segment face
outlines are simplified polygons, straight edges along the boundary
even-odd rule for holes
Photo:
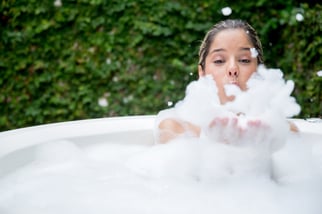
[[[242,90],[248,89],[246,83],[251,76],[256,70],[258,65],[256,57],[252,57],[250,49],[254,47],[249,40],[245,31],[241,29],[227,29],[218,33],[215,37],[209,49],[209,52],[205,60],[205,65],[203,70],[200,65],[198,72],[200,77],[206,75],[211,75],[216,83],[218,90],[218,95],[222,104],[226,103],[228,101],[232,101],[235,97],[230,97],[226,95],[224,88],[225,84],[234,84]]]

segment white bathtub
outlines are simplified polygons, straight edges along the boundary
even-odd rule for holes
[[[12,130],[3,132],[0,132],[0,158],[10,153],[20,149],[35,145],[52,141],[67,139],[74,139],[77,141],[89,141],[93,142],[93,139],[100,141],[117,140],[121,142],[146,143],[153,144],[153,134],[154,120],[155,116],[151,115],[146,116],[134,116],[94,119],[56,123]],[[316,119],[306,120],[300,119],[291,119],[298,127],[300,131],[309,142],[322,142],[322,119]]]
[[[241,185],[233,181],[230,185],[209,183],[205,184],[189,180],[180,179],[176,182],[167,180],[149,178],[145,176],[136,176],[120,165],[122,169],[117,169],[120,160],[117,156],[123,156],[136,153],[153,147],[153,129],[155,116],[134,116],[84,120],[43,125],[2,132],[0,134],[0,213],[59,213],[63,214],[72,213],[213,213],[214,209],[221,213],[302,213],[307,211],[313,214],[319,214],[322,210],[320,201],[322,196],[321,182],[305,178],[305,185],[297,183],[285,183],[279,186],[269,181],[256,179],[251,182],[245,182]],[[313,145],[322,144],[322,124],[320,119],[310,121],[299,119],[292,119],[300,131],[301,141]],[[299,159],[292,163],[293,157],[287,159],[285,155],[281,155],[275,159],[282,163],[277,168],[282,176],[293,174]],[[89,163],[85,161],[85,167],[81,166],[83,158],[78,156],[78,146],[96,161]],[[158,151],[145,157],[145,161],[153,158],[161,153]],[[35,151],[45,151],[46,153],[35,158]],[[320,152],[322,161],[322,146],[317,146],[315,152]],[[55,143],[64,145],[68,151],[64,154],[65,147],[55,147]],[[91,151],[91,144],[96,144],[101,146]],[[40,147],[42,145],[50,145],[44,149]],[[294,199],[299,201],[294,207]],[[103,146],[110,143],[113,147]],[[312,187],[314,181],[317,186]],[[233,197],[235,202],[229,201]],[[303,168],[307,167],[301,163]],[[57,151],[62,154],[55,154]],[[137,147],[132,145],[141,145]]]
[[[117,140],[121,142],[128,142],[153,143],[153,135],[152,131],[154,124],[154,116],[138,116],[120,117],[84,120],[65,122],[36,126],[1,132],[0,133],[0,158],[10,153],[20,149],[43,143],[67,139],[75,139],[72,141],[81,141],[83,142],[87,140],[91,142],[99,142],[111,140]]]
[[[78,145],[100,144],[99,143],[105,144],[109,142],[125,144],[150,145],[154,145],[153,131],[155,115],[149,115],[147,116],[129,116],[109,118],[93,119],[65,122],[36,126],[1,132],[0,133],[0,176],[4,168],[7,169],[24,161],[24,152],[19,153],[20,158],[16,159],[17,155],[9,155],[15,153],[18,151],[42,144],[62,141],[63,140],[67,140]],[[320,119],[305,120],[301,119],[291,119],[296,124],[300,131],[301,141],[313,145],[322,143],[322,120]]]

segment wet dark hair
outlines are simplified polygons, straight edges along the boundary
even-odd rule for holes
[[[247,34],[250,41],[254,46],[254,47],[257,51],[258,52],[257,59],[258,64],[262,64],[264,63],[263,56],[263,52],[261,42],[254,28],[245,21],[237,19],[226,19],[228,20],[221,21],[214,25],[207,33],[201,44],[199,51],[199,64],[202,68],[203,71],[205,68],[205,60],[209,52],[209,49],[216,35],[223,30],[230,29],[243,29],[246,33]]]

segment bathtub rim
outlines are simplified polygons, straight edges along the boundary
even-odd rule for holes
[[[72,121],[53,123],[28,127],[22,128],[1,132],[0,133],[0,158],[14,151],[38,144],[64,139],[84,137],[96,135],[130,131],[149,130],[153,131],[155,115],[143,115],[141,116],[126,116],[102,118],[78,120]]]
[[[103,134],[116,133],[130,131],[150,130],[152,133],[156,115],[138,115],[136,116],[127,116],[113,117],[90,119],[61,122],[35,126],[0,132],[0,158],[8,154],[17,150],[42,143],[58,140],[78,137],[83,137]],[[322,124],[321,120],[317,120],[317,122],[313,122],[303,119],[295,118],[297,119],[288,119],[298,127],[300,132],[311,134],[316,134],[321,135],[322,140]]]

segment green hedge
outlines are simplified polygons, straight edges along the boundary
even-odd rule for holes
[[[1,2],[0,17],[1,24],[0,61],[0,131],[47,123],[81,119],[127,115],[154,114],[167,107],[169,102],[175,102],[183,98],[186,85],[197,77],[198,48],[205,33],[215,22],[228,18],[239,18],[247,20],[258,30],[263,42],[266,62],[269,67],[279,67],[285,72],[286,78],[296,81],[295,95],[302,108],[301,117],[321,117],[322,101],[321,91],[322,79],[315,74],[321,67],[321,5],[302,3],[292,0],[275,1],[261,0],[254,2],[237,1],[228,4],[227,1],[143,0],[64,0],[60,1],[16,0],[5,0]],[[233,13],[227,17],[221,13],[221,8],[231,6]],[[301,13],[305,18],[300,22],[295,20],[296,13]],[[107,101],[99,106],[99,100]]]

